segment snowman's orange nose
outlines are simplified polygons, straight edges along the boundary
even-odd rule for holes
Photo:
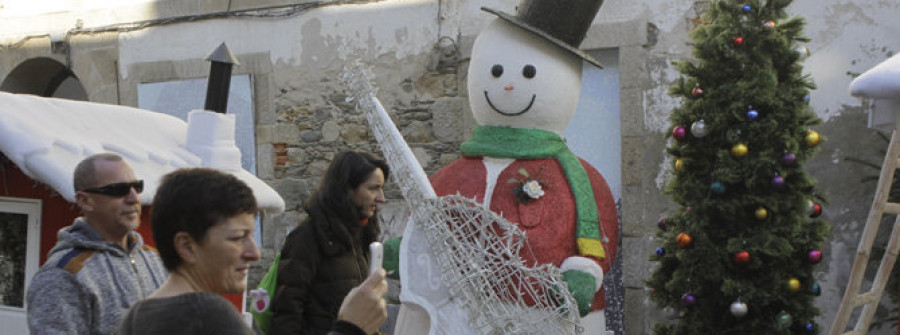
[[[514,86],[510,85],[506,86],[503,88],[508,91],[510,91],[514,89]]]

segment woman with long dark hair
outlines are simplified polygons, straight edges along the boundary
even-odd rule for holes
[[[300,225],[289,234],[281,251],[276,288],[271,308],[273,313],[269,334],[326,334],[331,328],[332,322],[337,318],[341,302],[351,289],[364,281],[368,275],[368,244],[378,239],[380,229],[376,214],[380,204],[385,202],[383,187],[389,175],[389,168],[385,161],[365,152],[347,151],[338,154],[332,161],[318,187],[307,200],[304,206],[307,216]]]

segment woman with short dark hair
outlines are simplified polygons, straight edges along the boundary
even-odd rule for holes
[[[281,252],[276,288],[271,307],[273,314],[269,334],[324,334],[339,315],[338,307],[341,301],[353,287],[363,282],[368,274],[368,244],[377,240],[380,230],[377,218],[378,205],[385,202],[383,188],[390,171],[385,161],[365,152],[346,151],[339,154],[333,159],[319,185],[303,206],[308,215],[304,221],[289,234]]]
[[[239,294],[245,291],[245,279],[251,263],[260,259],[260,254],[253,237],[257,204],[251,189],[243,182],[231,175],[207,168],[180,169],[164,176],[154,198],[151,216],[151,227],[161,258],[170,275],[164,284],[146,299],[132,306],[118,328],[121,334],[253,334],[238,312],[221,294]],[[382,270],[368,279],[355,293],[342,307],[344,321],[335,323],[335,328],[356,330],[360,328],[375,329],[384,321],[386,314],[382,297],[386,289]]]

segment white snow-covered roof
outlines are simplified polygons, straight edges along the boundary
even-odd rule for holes
[[[898,113],[900,113],[900,54],[897,54],[863,73],[852,81],[850,85],[850,93],[854,96],[863,97],[871,99],[868,124],[869,127],[884,130],[892,130],[897,128],[898,122]]]
[[[206,167],[215,168],[236,176],[252,188],[261,209],[273,215],[284,211],[284,201],[279,194],[262,180],[240,167],[240,153],[234,143],[234,116],[204,111],[192,111],[189,116],[190,124],[170,115],[130,107],[0,92],[0,150],[28,176],[49,186],[70,202],[75,202],[73,179],[74,168],[84,157],[103,152],[111,152],[121,155],[132,166],[137,177],[144,180],[145,188],[140,198],[143,204],[150,205],[162,176],[179,168],[188,167]]]
[[[897,54],[881,63],[866,71],[851,82],[850,89],[852,95],[862,97],[900,100],[900,54]]]

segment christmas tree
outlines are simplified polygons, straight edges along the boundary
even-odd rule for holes
[[[803,169],[803,163],[813,156],[821,138],[811,127],[821,122],[808,107],[808,93],[814,86],[799,63],[806,55],[803,18],[789,18],[785,10],[792,0],[712,0],[709,4],[702,22],[692,33],[693,60],[675,63],[683,76],[669,91],[683,101],[671,114],[671,140],[667,150],[673,161],[673,176],[665,191],[680,208],[659,221],[658,241],[661,245],[650,258],[660,264],[647,282],[654,303],[676,313],[676,321],[658,323],[654,330],[659,334],[816,334],[822,329],[813,319],[820,313],[812,301],[821,291],[812,273],[822,257],[821,247],[829,227],[820,219],[822,198],[815,193],[815,183]]]

